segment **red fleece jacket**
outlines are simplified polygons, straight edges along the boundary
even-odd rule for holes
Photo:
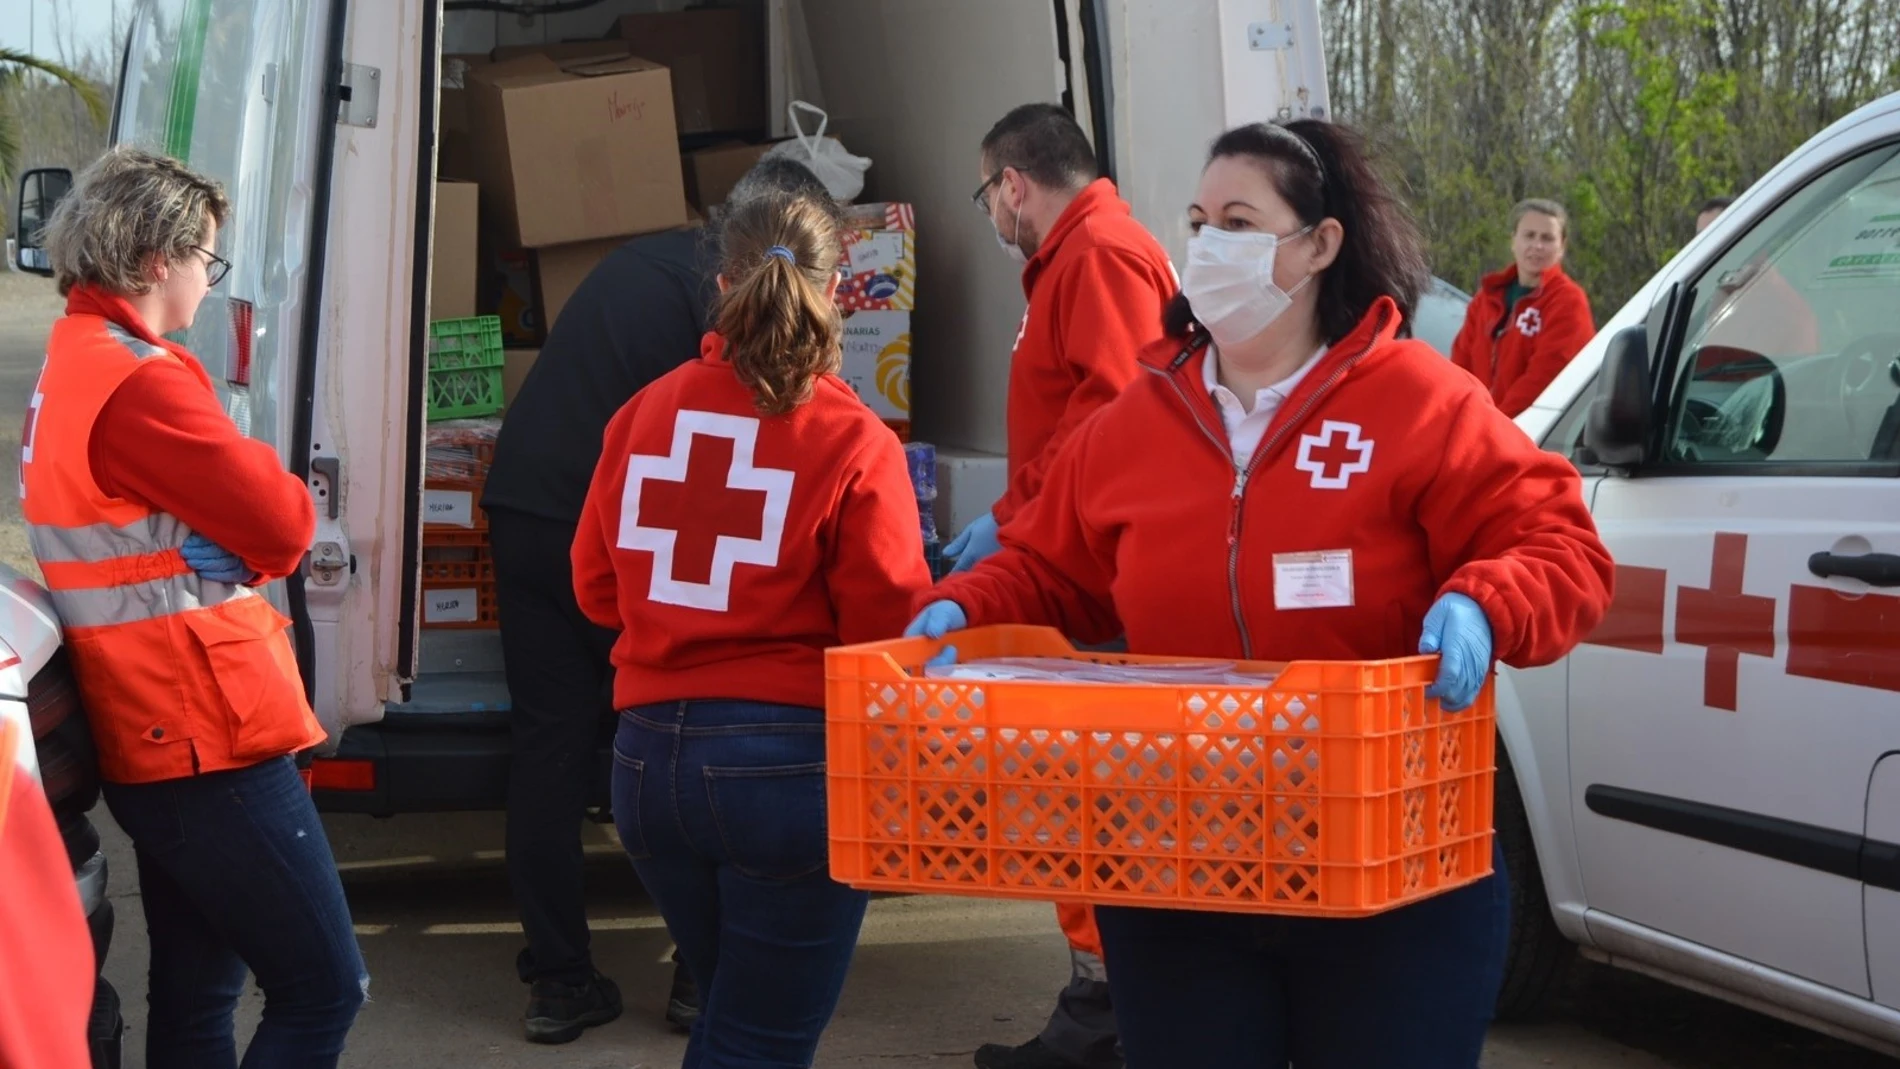
[[[1022,273],[1028,305],[1012,356],[1007,406],[1008,487],[991,512],[998,525],[1007,524],[1040,490],[1047,470],[1065,441],[1088,416],[1119,394],[1137,375],[1136,358],[1143,347],[1161,337],[1163,309],[1179,288],[1166,251],[1134,217],[1111,181],[1100,178],[1085,188],[1060,216]]]
[[[1468,307],[1466,319],[1453,344],[1452,362],[1477,376],[1506,415],[1514,418],[1535,403],[1536,399],[1596,333],[1586,292],[1556,265],[1545,271],[1536,289],[1516,303],[1502,332],[1493,335],[1506,313],[1504,297],[1518,273],[1515,264],[1485,277]]]
[[[1583,501],[1579,475],[1564,458],[1541,450],[1495,408],[1478,385],[1421,342],[1394,340],[1399,310],[1382,298],[1359,327],[1330,350],[1281,407],[1246,472],[1237,472],[1227,436],[1200,374],[1206,354],[1166,340],[1144,354],[1148,373],[1083,429],[1052,470],[1041,497],[1002,535],[1003,551],[917,599],[917,606],[945,597],[964,607],[972,625],[1017,622],[1054,626],[1083,641],[1104,641],[1123,630],[1134,653],[1275,660],[1383,658],[1415,654],[1426,612],[1440,594],[1462,592],[1481,604],[1494,630],[1496,656],[1516,666],[1542,664],[1563,656],[1597,624],[1611,599],[1612,564]],[[1350,604],[1284,608],[1299,561],[1284,555],[1349,552]]]
[[[699,360],[683,365],[636,394],[610,422],[571,552],[578,605],[594,623],[621,631],[612,652],[617,708],[677,700],[724,698],[823,707],[823,650],[832,646],[896,637],[906,624],[911,597],[930,586],[916,502],[901,444],[840,378],[824,376],[810,401],[784,416],[759,416],[749,391],[723,357],[724,340],[708,333]]]
[[[187,350],[154,334],[124,299],[84,286],[68,294],[68,316],[99,316],[146,342],[166,348],[180,363],[151,359],[127,376],[101,410],[88,445],[92,479],[109,495],[136,501],[169,514],[237,556],[259,575],[256,584],[287,576],[298,568],[315,532],[315,511],[311,494],[300,478],[287,472],[274,445],[244,436],[222,408],[212,381],[197,358]]]

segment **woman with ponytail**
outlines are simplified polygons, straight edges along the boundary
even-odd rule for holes
[[[829,879],[827,858],[823,649],[897,636],[909,602],[930,586],[914,498],[900,442],[838,377],[842,327],[834,299],[843,244],[836,205],[808,194],[769,194],[734,208],[721,224],[721,296],[699,357],[636,394],[609,424],[571,554],[578,602],[590,620],[621,632],[612,652],[619,723],[614,743],[613,807],[620,840],[663,915],[704,1000],[682,1064],[689,1069],[807,1067],[838,1000],[868,898]]]
[[[1559,659],[1594,628],[1610,601],[1611,560],[1596,535],[1574,467],[1525,438],[1474,379],[1404,333],[1427,273],[1416,229],[1349,129],[1320,121],[1236,128],[1217,139],[1187,217],[1195,236],[1164,339],[1141,354],[1146,373],[1069,440],[1036,499],[1002,532],[1002,551],[921,596],[911,632],[936,637],[971,624],[1040,623],[1090,643],[1124,634],[1131,653],[1281,661],[1443,655],[1430,695],[1449,716],[1473,705],[1495,660],[1526,667]],[[1101,906],[1096,912],[1127,1069],[1475,1069],[1501,979],[1508,926],[1509,885],[1500,858],[1494,874],[1465,887],[1367,920],[1331,920]]]

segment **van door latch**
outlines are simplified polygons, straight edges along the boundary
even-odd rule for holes
[[[380,93],[380,69],[356,64],[344,64],[341,84],[338,88],[339,106],[338,122],[345,125],[369,128],[376,128]]]
[[[1293,25],[1289,22],[1268,22],[1252,22],[1248,27],[1248,40],[1250,49],[1254,51],[1277,51],[1293,48],[1295,37]]]
[[[351,569],[351,562],[340,543],[333,541],[324,541],[313,545],[309,558],[309,573],[312,581],[318,586],[334,586],[341,582]]]

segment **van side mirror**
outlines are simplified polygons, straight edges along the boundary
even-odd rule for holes
[[[18,200],[15,213],[15,264],[19,270],[45,276],[54,275],[51,263],[43,246],[43,231],[58,204],[69,192],[73,183],[73,173],[67,168],[37,168],[26,172],[18,183]]]
[[[1604,360],[1598,396],[1592,403],[1584,427],[1583,444],[1598,464],[1613,468],[1630,468],[1643,461],[1650,434],[1652,409],[1647,331],[1642,325],[1626,327],[1610,340]]]

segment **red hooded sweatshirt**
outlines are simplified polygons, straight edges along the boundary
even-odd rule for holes
[[[677,700],[722,698],[823,707],[823,650],[832,646],[896,637],[906,625],[911,597],[929,587],[917,505],[901,443],[842,380],[830,374],[817,381],[812,399],[785,416],[762,416],[723,353],[723,339],[708,333],[700,357],[638,392],[610,421],[571,552],[579,607],[594,623],[621,631],[612,652],[617,708]]]
[[[1465,321],[1453,344],[1452,360],[1484,383],[1500,409],[1512,419],[1527,409],[1596,333],[1592,313],[1584,290],[1555,265],[1545,271],[1537,287],[1508,310],[1504,302],[1509,286],[1518,278],[1518,269],[1513,265],[1485,277],[1468,307]]]
[[[1008,488],[991,512],[999,526],[1007,523],[1040,491],[1047,469],[1063,443],[1088,416],[1119,394],[1137,375],[1135,357],[1146,344],[1161,338],[1163,311],[1179,287],[1166,251],[1134,217],[1111,181],[1100,178],[1084,189],[1059,217],[1021,276],[1028,305],[1012,355],[1007,407]]]
[[[1382,297],[1358,327],[1328,350],[1282,405],[1245,470],[1240,472],[1200,371],[1208,352],[1171,338],[1143,354],[1147,374],[1080,432],[1052,469],[1040,498],[1002,535],[1003,551],[916,600],[952,599],[964,608],[972,625],[1023,622],[1057,627],[1083,641],[1104,641],[1122,630],[1136,653],[1267,660],[1384,658],[1416,654],[1425,614],[1440,595],[1456,591],[1477,600],[1492,625],[1497,658],[1524,667],[1562,657],[1597,624],[1611,599],[1612,564],[1583,501],[1579,475],[1564,458],[1541,450],[1495,408],[1478,384],[1419,341],[1395,341],[1398,307]]]

